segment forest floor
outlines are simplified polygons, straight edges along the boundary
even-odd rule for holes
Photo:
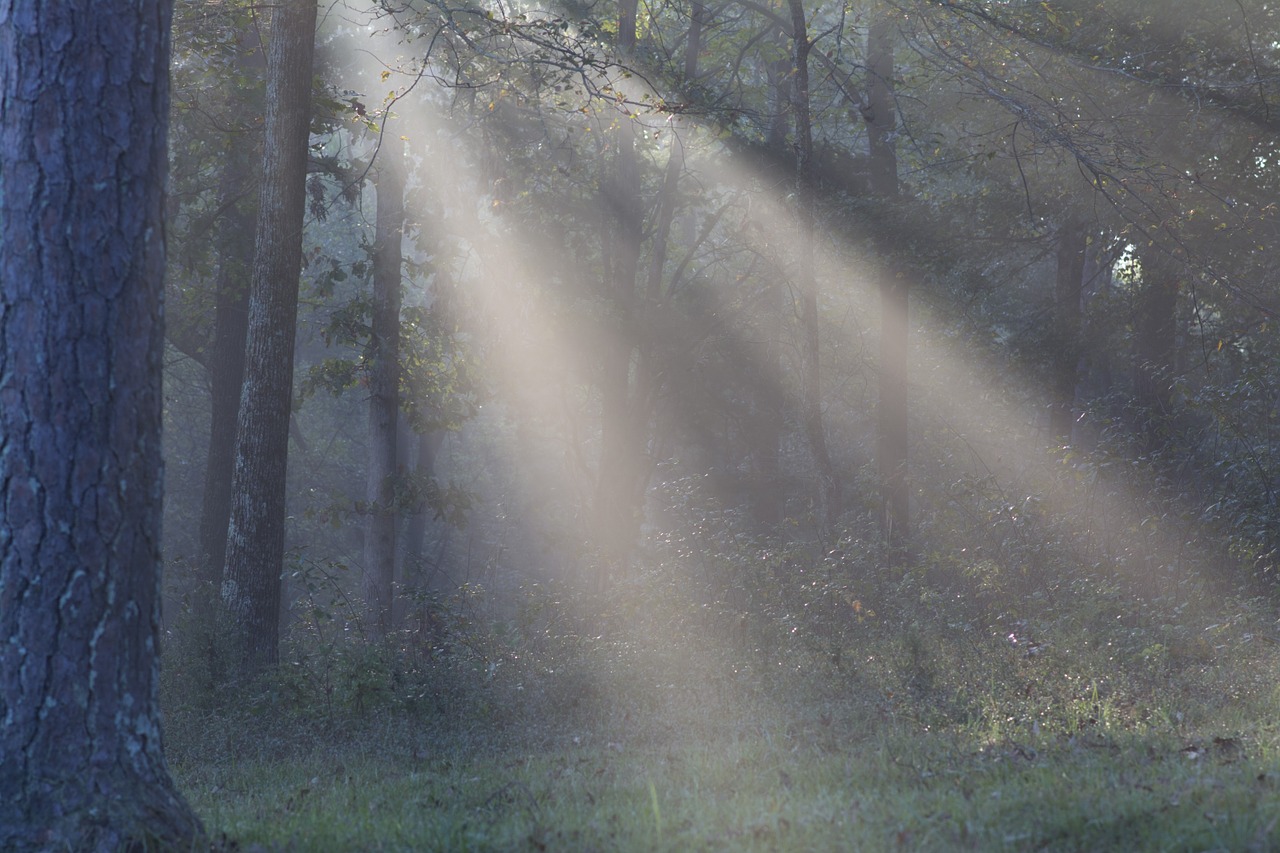
[[[167,745],[172,767],[184,791],[225,849],[309,851],[528,850],[1110,850],[1263,851],[1280,849],[1280,654],[1273,611],[1263,602],[1242,600],[1215,605],[1220,621],[1114,620],[1092,601],[1063,616],[978,630],[962,620],[855,620],[834,646],[791,630],[770,638],[733,626],[719,632],[674,618],[660,625],[651,614],[589,638],[567,631],[489,638],[489,644],[436,648],[415,665],[405,648],[378,651],[343,642],[292,654],[277,679],[195,700],[181,672],[166,676]]]

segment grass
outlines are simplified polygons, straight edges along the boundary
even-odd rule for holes
[[[1264,606],[1236,606],[1229,627],[1149,622],[1103,633],[1089,620],[1090,606],[1008,632],[929,620],[859,623],[826,645],[782,625],[734,645],[695,619],[638,617],[588,641],[570,630],[555,638],[526,632],[494,645],[459,648],[414,662],[405,652],[341,647],[293,661],[293,675],[197,703],[169,701],[168,747],[175,775],[210,829],[246,849],[305,851],[488,850],[1100,850],[1239,851],[1280,849],[1280,646],[1260,638],[1275,629]]]
[[[764,737],[730,738],[713,744],[640,743],[606,748],[571,746],[528,754],[515,749],[483,749],[465,756],[423,759],[350,745],[286,762],[255,761],[211,776],[208,770],[178,769],[187,791],[210,826],[244,843],[291,850],[627,849],[636,850],[739,849],[1099,850],[1270,850],[1279,843],[1280,779],[1276,774],[1275,739],[1229,748],[1206,743],[1204,755],[1191,758],[1179,739],[1166,736],[1095,738],[1069,742],[980,744],[966,737],[899,732],[861,733],[803,732],[770,744]]]

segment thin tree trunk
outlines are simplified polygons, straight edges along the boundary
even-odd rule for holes
[[[369,624],[374,640],[384,638],[392,627],[392,596],[395,573],[396,527],[397,416],[399,408],[399,360],[402,242],[404,219],[404,188],[403,143],[397,134],[385,132],[385,127],[377,159],[377,213],[374,251],[372,326],[368,353],[370,389],[367,499],[369,514],[365,548],[363,591],[370,617]]]
[[[1082,292],[1088,234],[1083,217],[1073,211],[1060,226],[1057,237],[1056,267],[1054,301],[1055,351],[1053,355],[1053,399],[1050,414],[1050,429],[1056,439],[1064,444],[1070,441],[1074,417],[1074,402],[1079,381]]]
[[[885,268],[880,278],[881,328],[878,420],[878,457],[882,494],[881,528],[884,541],[893,553],[903,552],[910,538],[910,497],[908,476],[909,430],[908,377],[910,280],[901,264],[895,260],[892,236],[881,239],[881,255]],[[868,129],[870,164],[870,190],[885,205],[891,204],[899,193],[895,142],[896,112],[893,90],[894,60],[891,22],[883,8],[868,33],[868,93],[866,119]]]
[[[171,4],[157,0],[65,0],[55,5],[33,0],[3,0],[0,4],[0,379],[0,806],[0,849],[7,851],[154,849],[198,849],[203,828],[172,782],[162,751],[157,689],[161,590],[160,536],[163,478],[161,455],[165,174]]]
[[[679,179],[684,167],[684,159],[680,136],[676,132],[679,124],[673,124],[668,133],[668,144],[669,152],[661,191],[659,196],[657,221],[654,228],[653,249],[651,256],[645,298],[650,305],[660,302],[671,228],[675,216]],[[701,35],[707,11],[703,3],[693,0],[690,7],[690,23],[687,37],[683,68],[684,86],[689,87],[693,85],[698,75],[698,60],[701,47]]]
[[[1134,373],[1135,400],[1145,452],[1153,453],[1163,448],[1168,438],[1164,425],[1170,412],[1170,382],[1174,367],[1177,328],[1176,313],[1180,285],[1176,261],[1152,246],[1142,256],[1142,276],[1135,306],[1134,333],[1135,356]]]
[[[312,71],[317,10],[315,0],[282,0],[273,13],[268,50],[268,78],[263,171],[259,199],[259,221],[253,269],[246,364],[237,431],[232,510],[228,534],[222,598],[241,644],[243,672],[250,674],[278,661],[288,442],[293,388],[293,366],[311,102]]]
[[[795,123],[797,219],[799,230],[795,270],[802,328],[802,420],[819,481],[820,521],[828,531],[842,512],[840,485],[828,451],[822,412],[820,362],[820,318],[818,312],[818,286],[813,260],[816,201],[813,184],[813,153],[808,64],[812,44],[808,38],[805,11],[801,0],[790,0],[794,71],[792,86],[792,107]]]
[[[1100,240],[1087,241],[1082,277],[1081,306],[1080,360],[1077,370],[1078,381],[1075,393],[1075,408],[1081,411],[1112,393],[1111,354],[1099,339],[1103,333],[1097,326],[1094,316],[1097,312],[1089,308],[1098,297],[1109,298],[1111,289],[1113,257],[1110,250],[1104,251]],[[1071,438],[1072,444],[1089,450],[1095,449],[1099,436],[1099,425],[1088,418],[1077,418],[1074,423]]]
[[[401,560],[402,571],[408,583],[420,583],[424,580],[428,580],[427,588],[436,588],[436,578],[425,576],[426,563],[424,551],[427,531],[432,518],[425,494],[420,494],[406,518],[403,535],[403,554]],[[416,457],[413,462],[413,480],[419,489],[433,477],[436,465],[436,459],[442,445],[444,435],[439,429],[416,434]],[[408,428],[402,430],[401,445],[408,448]]]
[[[211,415],[199,533],[200,557],[196,606],[202,624],[208,624],[215,612],[224,563],[231,498],[231,483],[234,466],[235,435],[244,369],[251,265],[242,260],[250,256],[256,230],[256,210],[241,200],[258,179],[254,159],[261,164],[261,154],[257,145],[246,144],[246,137],[240,136],[230,139],[219,192],[219,206],[227,211],[217,237],[219,264],[216,280],[214,339],[208,363],[211,385]]]
[[[761,298],[763,304],[760,311],[761,337],[754,381],[754,399],[752,428],[749,435],[753,470],[752,519],[758,529],[765,532],[774,530],[781,520],[783,496],[779,481],[781,470],[781,443],[785,420],[786,399],[782,383],[782,338],[786,296],[781,275],[765,276]],[[792,60],[784,59],[768,65],[769,105],[769,120],[765,143],[771,157],[784,162],[792,156],[787,144],[787,136],[792,116]]]
[[[636,532],[638,507],[633,496],[640,469],[638,441],[639,429],[632,406],[631,371],[634,354],[635,295],[643,231],[639,161],[635,146],[635,131],[630,116],[619,116],[614,138],[616,149],[613,175],[602,196],[612,229],[606,274],[614,326],[607,331],[601,369],[601,453],[596,492],[596,533],[605,561],[599,581],[602,586],[608,583],[608,573],[620,569],[628,558]],[[619,59],[625,65],[635,58],[637,0],[623,0],[619,3],[618,32]]]

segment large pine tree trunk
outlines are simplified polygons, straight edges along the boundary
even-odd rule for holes
[[[403,143],[397,134],[384,132],[377,158],[377,204],[373,270],[372,326],[368,352],[369,374],[369,457],[367,477],[368,529],[365,541],[363,591],[369,615],[370,634],[378,640],[392,629],[392,595],[395,572],[396,534],[395,480],[397,469],[397,438],[400,368],[399,362],[402,241],[404,218],[404,188]]]
[[[228,531],[222,599],[240,641],[243,669],[250,673],[277,662],[283,561],[287,454],[293,387],[293,366],[311,100],[312,68],[317,7],[314,0],[281,0],[273,15],[268,48],[268,75],[263,172],[259,200],[259,221],[251,286],[247,357],[237,430],[231,518]]]
[[[162,284],[164,273],[163,191],[166,162],[170,4],[159,0],[64,0],[56,4],[26,0],[3,0],[0,4],[0,380],[0,798],[0,848],[6,851],[154,849],[194,849],[203,829],[171,781],[162,753],[157,695],[160,598]]]

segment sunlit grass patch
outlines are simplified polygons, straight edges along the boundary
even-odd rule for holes
[[[1097,651],[1068,649],[1066,634],[1043,633],[1041,653],[1030,656],[1002,636],[961,643],[953,633],[919,628],[913,639],[889,631],[867,635],[854,665],[779,657],[752,651],[737,669],[688,653],[683,666],[670,645],[630,646],[623,632],[576,663],[592,672],[556,672],[544,691],[595,679],[599,693],[588,708],[569,709],[569,696],[545,696],[532,706],[469,720],[382,706],[335,718],[284,704],[271,714],[191,718],[176,713],[172,751],[177,775],[210,827],[243,845],[292,850],[669,850],[906,849],[919,850],[1267,850],[1280,843],[1280,734],[1272,717],[1276,657],[1270,644],[1244,644],[1211,663],[1167,664],[1153,677],[1141,659],[1116,661],[1103,641]],[[522,671],[519,691],[494,679],[449,706],[450,714],[536,693]],[[227,735],[224,725],[259,747],[223,755],[201,748],[192,738]]]
[[[513,748],[463,758],[427,759],[385,754],[359,756],[356,744],[304,761],[227,768],[220,784],[204,773],[192,774],[186,788],[210,825],[243,843],[298,850],[607,849],[1029,849],[1266,849],[1279,839],[1273,822],[1280,804],[1275,741],[1237,745],[1227,739],[1183,742],[1174,736],[1046,738],[1043,742],[980,744],[960,733],[922,734],[888,725],[876,733],[837,731],[829,741],[811,740],[806,733],[694,743],[615,743],[526,754]]]

